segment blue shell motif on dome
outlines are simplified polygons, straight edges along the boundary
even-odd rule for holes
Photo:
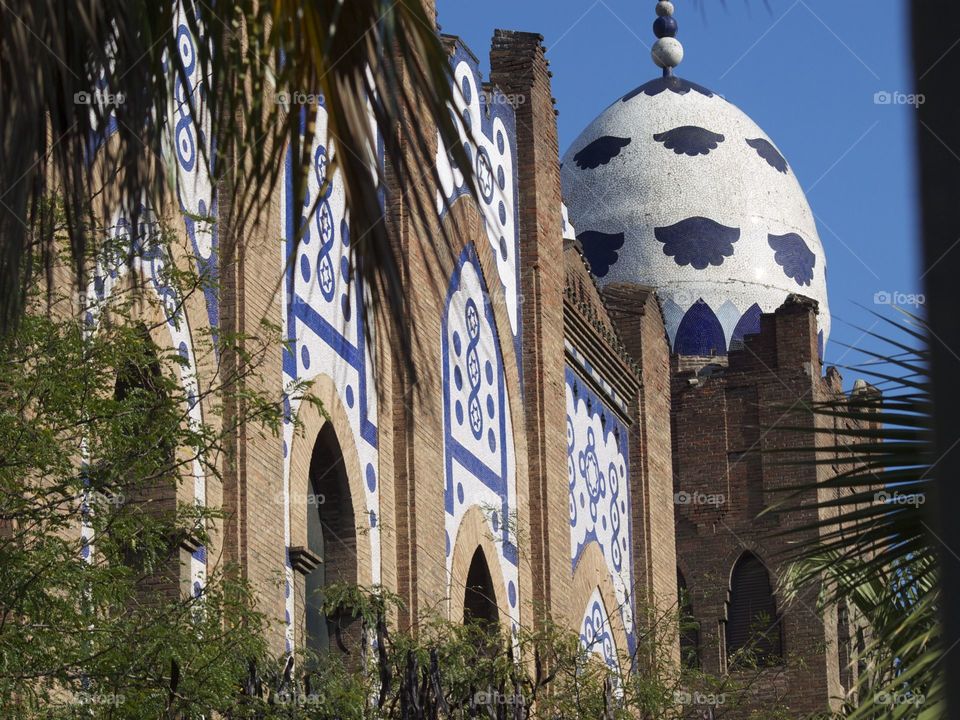
[[[770,142],[763,138],[758,138],[754,139],[746,139],[745,142],[756,151],[759,156],[780,173],[786,174],[788,171],[788,164],[786,160]]]
[[[762,313],[760,306],[755,302],[743,315],[738,322],[733,332],[729,349],[733,350],[742,348],[746,335],[758,334],[760,331],[760,320]]]
[[[673,257],[678,266],[690,265],[699,270],[706,269],[709,265],[721,266],[725,258],[732,256],[734,252],[733,244],[739,240],[741,231],[737,228],[731,228],[704,217],[692,217],[670,226],[654,228],[656,239],[664,245],[663,250],[666,256]]]
[[[622,249],[625,239],[624,233],[609,234],[596,231],[584,231],[578,235],[577,239],[581,244],[590,266],[591,270],[596,277],[601,278],[607,275],[611,266],[616,263],[619,258],[618,251]]]
[[[816,264],[816,257],[799,234],[794,233],[779,236],[772,234],[768,236],[768,243],[775,252],[775,261],[783,270],[786,275],[794,280],[800,286],[809,286],[813,279],[813,271]]]
[[[674,352],[681,355],[696,356],[727,355],[727,347],[723,327],[713,310],[702,299],[694,303],[681,320],[674,343]]]
[[[679,155],[684,154],[689,156],[706,155],[717,148],[725,139],[724,135],[715,133],[698,126],[681,126],[668,131],[652,135],[653,139]]]
[[[624,138],[613,136],[601,136],[587,145],[574,156],[575,163],[582,169],[594,169],[607,164],[631,143],[631,138]]]
[[[658,78],[642,85],[624,96],[621,102],[626,102],[641,94],[651,97],[658,95],[668,90],[678,95],[687,95],[691,90],[707,97],[714,97],[714,93],[707,88],[674,75]]]

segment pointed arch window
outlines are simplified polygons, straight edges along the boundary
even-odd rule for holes
[[[732,663],[754,664],[765,666],[780,664],[783,658],[782,620],[778,612],[769,574],[766,567],[760,559],[751,553],[744,553],[737,562],[732,572],[727,604],[725,634],[727,658]]]

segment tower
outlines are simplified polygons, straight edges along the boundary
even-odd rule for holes
[[[810,464],[786,466],[772,454],[787,451],[792,460],[813,460],[812,429],[824,421],[807,410],[811,402],[837,397],[842,391],[839,373],[822,370],[823,351],[830,332],[825,256],[810,206],[787,160],[769,137],[749,117],[717,93],[673,74],[683,57],[672,2],[658,2],[652,58],[664,73],[617,99],[581,132],[562,160],[564,196],[583,251],[608,299],[640,286],[655,287],[671,352],[671,419],[678,584],[690,601],[687,609],[698,625],[681,639],[684,660],[709,672],[739,675],[761,707],[781,706],[799,714],[835,707],[850,686],[848,617],[834,607],[820,613],[812,596],[787,606],[779,589],[788,543],[816,541],[816,530],[784,539],[779,533],[817,520],[816,513],[765,513],[784,496],[777,491],[825,478],[826,470]],[[799,425],[810,428],[810,435],[786,429]]]

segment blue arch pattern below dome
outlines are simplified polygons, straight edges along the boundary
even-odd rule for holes
[[[738,322],[733,332],[730,345],[730,351],[742,348],[746,335],[757,334],[760,332],[760,319],[762,314],[762,310],[758,304],[754,303],[743,315]]]
[[[681,355],[696,356],[725,355],[728,351],[723,327],[713,310],[702,299],[694,303],[681,320],[674,343],[674,352]]]

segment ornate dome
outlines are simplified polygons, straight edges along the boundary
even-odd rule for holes
[[[573,143],[562,162],[563,196],[587,258],[600,283],[629,282],[657,287],[671,344],[676,353],[691,355],[723,354],[741,344],[743,335],[759,331],[759,314],[777,309],[791,293],[808,296],[819,302],[821,353],[830,329],[825,273],[826,261],[810,206],[787,161],[766,134],[738,108],[707,89],[668,73],[613,102]]]

